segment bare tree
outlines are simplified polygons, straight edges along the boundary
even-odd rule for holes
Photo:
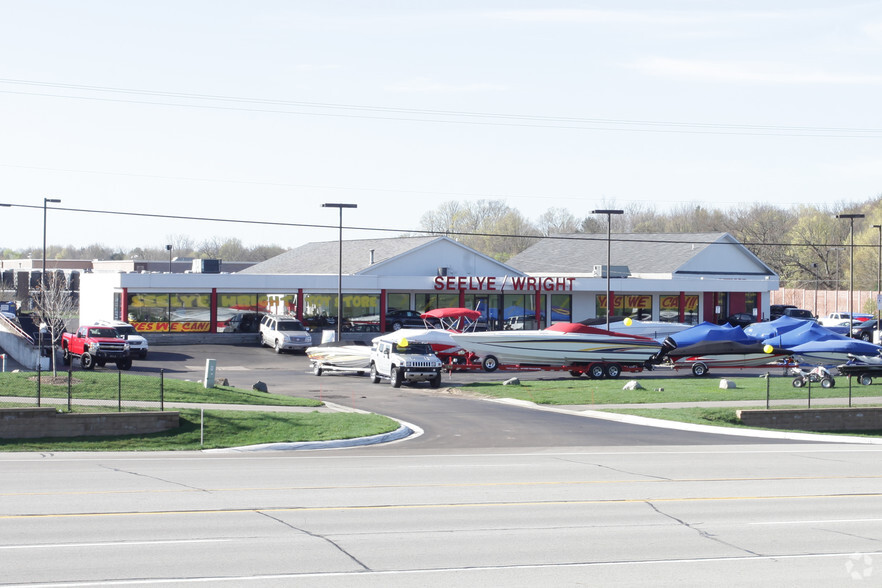
[[[66,321],[75,316],[78,310],[78,305],[72,294],[67,288],[67,279],[59,272],[47,274],[44,283],[45,287],[34,294],[34,312],[39,324],[44,325],[49,337],[53,376],[57,376],[57,370],[55,350],[66,327]]]

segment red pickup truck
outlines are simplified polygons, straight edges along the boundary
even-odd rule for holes
[[[72,358],[79,358],[82,369],[91,370],[97,365],[102,368],[107,362],[115,362],[118,369],[127,370],[131,368],[132,362],[129,343],[112,327],[104,326],[82,326],[74,333],[63,333],[61,343],[64,365],[70,365]]]

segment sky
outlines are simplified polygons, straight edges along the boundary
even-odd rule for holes
[[[860,203],[882,194],[882,3],[839,1],[480,1],[163,1],[0,1],[0,202],[16,205],[0,208],[0,249],[41,246],[43,198],[61,199],[47,213],[48,244],[103,244],[121,248],[160,247],[183,235],[194,241],[238,237],[245,245],[276,244],[285,247],[337,239],[338,211],[321,203],[353,203],[358,208],[344,211],[345,239],[372,238],[418,230],[420,217],[446,201],[504,200],[534,222],[548,208],[564,208],[581,218],[596,208],[699,206],[724,209],[768,202],[782,207]],[[217,220],[182,220],[161,215]]]

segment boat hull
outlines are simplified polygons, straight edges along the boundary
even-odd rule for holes
[[[613,333],[602,335],[588,335],[580,333],[567,333],[544,331],[526,331],[515,333],[509,332],[491,332],[452,334],[452,339],[466,350],[480,357],[494,356],[500,364],[561,366],[589,364],[593,362],[604,362],[636,365],[645,363],[662,346],[654,340],[617,335]]]
[[[306,354],[313,363],[318,363],[326,367],[334,367],[344,369],[369,369],[370,365],[370,347],[365,345],[326,345],[310,347],[306,350]]]

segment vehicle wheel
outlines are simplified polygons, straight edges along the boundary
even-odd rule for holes
[[[402,381],[402,376],[401,371],[393,366],[393,367],[390,371],[390,383],[393,388],[400,388]]]
[[[370,367],[370,379],[371,383],[376,384],[380,382],[380,377],[377,371],[375,364],[372,363]]]
[[[260,336],[260,346],[263,347],[267,345],[266,341],[263,335],[263,333],[261,333]]]
[[[282,347],[279,340],[275,340],[273,347],[275,353],[280,354],[282,351]]]
[[[395,331],[400,330],[402,327],[402,323],[397,321],[392,324],[392,330]]]
[[[614,379],[620,377],[622,370],[620,365],[615,363],[611,363],[606,366],[607,377]]]
[[[866,386],[871,385],[873,380],[871,376],[868,374],[862,374],[859,378],[859,383],[862,385]]]
[[[433,388],[439,388],[441,383],[441,374],[439,373],[429,380],[430,387]]]
[[[481,365],[485,371],[490,372],[494,372],[499,366],[498,361],[496,357],[492,355],[488,355],[482,359]]]
[[[132,358],[121,360],[116,362],[116,365],[119,370],[130,370],[132,366]]]
[[[62,355],[62,361],[63,365],[68,366],[70,365],[71,361],[71,357],[67,349],[64,349]]]
[[[860,336],[860,339],[866,342],[870,342],[872,338],[871,334],[867,332],[862,332]]]
[[[94,358],[88,353],[83,353],[80,357],[80,364],[82,369],[86,370],[90,370],[94,369],[95,365]]]
[[[835,385],[835,380],[831,377],[823,377],[820,382],[822,387],[826,389],[833,388]]]
[[[693,375],[697,377],[701,377],[705,376],[708,372],[708,368],[706,364],[699,362],[692,365],[692,371]]]
[[[323,372],[322,365],[318,362],[316,362],[313,367],[313,372],[315,376],[321,376]]]
[[[602,379],[606,374],[606,370],[604,364],[600,363],[594,363],[589,368],[589,374],[592,379]]]
[[[792,386],[796,388],[801,388],[805,385],[805,381],[803,377],[799,376],[795,378],[794,378],[792,382]]]

